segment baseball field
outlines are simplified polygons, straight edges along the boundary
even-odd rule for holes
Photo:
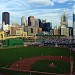
[[[62,74],[69,74],[70,72],[70,66],[71,68],[70,63],[70,54],[74,57],[73,58],[72,60],[74,59],[75,55],[75,53],[74,52],[70,53],[70,51],[68,48],[52,47],[49,47],[45,46],[47,47],[41,46],[42,47],[36,46],[29,46],[27,47],[21,47],[5,48],[1,48],[0,51],[0,73],[3,73],[9,75],[47,75]],[[75,70],[75,65],[73,65],[74,67],[74,72]],[[75,60],[74,61],[75,63]]]

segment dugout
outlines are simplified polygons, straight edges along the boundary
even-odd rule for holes
[[[21,38],[16,38],[14,39],[7,39],[3,41],[3,45],[8,46],[12,46],[23,45],[23,39]]]

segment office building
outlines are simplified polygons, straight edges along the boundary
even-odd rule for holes
[[[54,35],[58,35],[58,29],[56,25],[54,28]]]
[[[16,30],[16,35],[23,35],[23,33],[24,31],[22,26],[19,26]]]
[[[68,27],[69,29],[69,36],[72,36],[73,38],[73,27]]]
[[[29,16],[28,19],[28,26],[31,26],[31,23],[34,18],[34,16]]]
[[[11,26],[10,29],[10,35],[16,35],[17,26]]]
[[[48,22],[46,23],[44,23],[43,26],[43,31],[51,32],[50,31],[51,28],[52,30],[52,23]]]
[[[38,27],[39,27],[39,20],[37,19],[35,19],[35,26]]]
[[[28,30],[28,26],[24,26],[24,32],[27,32]]]
[[[69,37],[69,28],[66,28],[66,35],[68,39]]]
[[[61,17],[61,26],[65,25],[63,26],[68,27],[68,18],[66,14],[64,12]]]
[[[43,24],[41,20],[39,19],[38,18],[39,23],[39,27],[42,28],[43,28]]]
[[[31,27],[33,26],[28,26],[28,35],[31,36],[36,36],[34,35],[38,34],[38,27],[35,26]]]
[[[39,27],[39,20],[35,19],[37,18],[32,18],[30,22],[30,26],[34,26]]]
[[[62,27],[58,26],[58,34],[60,37],[61,33],[61,28]]]
[[[73,12],[73,24],[75,21],[75,14]]]
[[[10,35],[23,35],[21,34],[25,31],[24,30],[23,26],[17,25],[18,26],[14,25],[13,25],[11,26],[10,27]]]
[[[31,24],[31,26],[35,26],[35,19],[36,18],[32,19]]]
[[[73,12],[73,37],[75,40],[75,14]]]
[[[75,21],[73,24],[73,37],[75,40]]]
[[[3,31],[7,32],[8,31],[10,30],[10,26],[7,24],[8,25],[3,25]]]
[[[38,33],[42,33],[42,28],[39,27],[38,29]]]
[[[69,37],[69,28],[66,28],[63,24],[61,27],[61,35],[63,35]]]
[[[26,26],[27,26],[27,24],[25,16],[22,16],[21,19],[21,25]]]
[[[2,26],[4,22],[6,26],[6,24],[10,25],[10,13],[8,12],[3,12],[2,15]]]

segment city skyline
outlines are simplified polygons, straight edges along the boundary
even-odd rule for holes
[[[28,17],[31,16],[33,16],[38,19],[40,18],[41,19],[47,19],[47,21],[52,22],[52,25],[53,27],[57,25],[59,26],[60,24],[61,19],[61,15],[65,12],[66,12],[66,14],[68,17],[68,21],[69,25],[67,26],[72,26],[72,18],[75,7],[74,2],[75,4],[75,0],[21,0],[23,1],[19,0],[11,0],[13,1],[5,0],[1,0],[0,3],[1,7],[0,8],[0,16],[1,14],[0,19],[0,25],[2,22],[2,12],[9,12],[10,14],[10,22],[13,23],[11,22],[16,22],[20,24],[21,24],[21,17],[24,16],[25,16],[28,21]]]

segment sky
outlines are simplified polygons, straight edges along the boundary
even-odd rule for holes
[[[25,18],[28,19],[28,16],[33,16],[37,19],[45,19],[50,22],[52,22],[52,27],[57,26],[55,25],[60,26],[61,16],[64,12],[65,12],[68,17],[68,20],[69,26],[72,26],[72,15],[75,11],[74,8],[75,10],[75,0],[0,0],[0,26],[1,28],[2,20],[2,12],[9,12],[10,14],[10,21],[11,25],[13,21],[14,22],[21,24],[21,17],[23,16],[27,17]]]

